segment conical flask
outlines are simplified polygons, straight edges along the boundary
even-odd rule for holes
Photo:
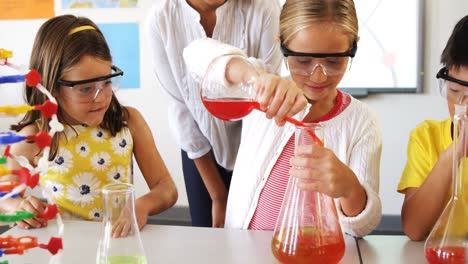
[[[451,198],[444,209],[430,233],[425,243],[425,255],[428,262],[432,264],[435,263],[466,264],[465,246],[467,246],[468,224],[468,205],[467,201],[468,195],[467,190],[465,190],[468,170],[468,106],[466,102],[468,98],[468,94],[464,94],[459,100],[459,104],[455,104],[455,114],[453,120],[453,161]]]
[[[318,192],[301,189],[299,184],[304,183],[309,180],[290,177],[276,225],[272,241],[272,250],[275,257],[280,263],[286,264],[337,263],[342,259],[345,249],[344,239],[333,199],[326,195]],[[296,150],[299,145],[308,145],[324,142],[316,139],[323,139],[323,127],[319,124],[306,124],[303,126],[296,126],[295,139],[295,144]]]
[[[103,198],[103,233],[99,244],[96,262],[98,264],[147,264],[146,256],[144,250],[135,214],[134,199],[135,201],[133,186],[129,184],[121,183],[113,183],[105,186],[102,190]],[[116,236],[116,233],[122,234],[122,232],[127,234]]]

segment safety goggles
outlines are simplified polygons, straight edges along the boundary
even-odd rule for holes
[[[447,99],[451,99],[453,101],[457,101],[460,96],[468,92],[468,82],[457,79],[452,77],[448,75],[447,67],[442,67],[436,75],[436,77],[438,80],[438,85],[442,96],[447,97]]]
[[[287,59],[288,67],[291,73],[306,76],[312,75],[319,66],[326,76],[332,76],[339,75],[346,71],[349,63],[349,58],[353,58],[355,56],[357,49],[357,43],[354,41],[351,48],[347,51],[338,53],[307,53],[291,51],[281,42],[280,48],[282,53]]]
[[[120,87],[121,78],[124,74],[122,70],[115,66],[111,66],[112,73],[108,75],[90,79],[84,80],[75,81],[59,80],[58,84],[70,88],[65,94],[74,101],[78,103],[90,103],[94,101],[99,93],[100,92],[104,93],[106,96],[110,96],[114,92]]]

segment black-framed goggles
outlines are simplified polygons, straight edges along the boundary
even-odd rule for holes
[[[90,79],[76,81],[58,80],[58,84],[63,85],[69,87],[73,87],[76,85],[90,83],[95,82],[104,81],[111,78],[119,76],[123,76],[124,72],[121,69],[114,65],[111,66],[112,73],[108,75]]]
[[[463,81],[452,77],[448,75],[448,72],[447,67],[442,67],[436,75],[436,76],[437,79],[441,79],[455,83],[456,83],[463,86],[468,87],[468,83],[467,81]]]
[[[321,58],[332,57],[349,57],[354,58],[355,55],[357,51],[357,42],[353,41],[352,47],[347,51],[338,53],[311,53],[297,52],[289,50],[284,44],[282,40],[280,46],[280,47],[282,54],[286,57],[292,56],[307,57]]]
[[[113,92],[117,91],[120,86],[121,77],[124,75],[123,71],[116,66],[111,66],[112,73],[108,75],[90,79],[76,81],[58,80],[58,84],[68,88],[70,88],[66,90],[65,96],[71,98],[74,102],[81,103],[87,103],[94,102],[100,92],[107,96],[111,96]]]

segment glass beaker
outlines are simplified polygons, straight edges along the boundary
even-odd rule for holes
[[[299,188],[301,183],[305,183],[311,180],[290,177],[288,183],[278,219],[275,228],[271,246],[275,258],[281,263],[296,264],[309,263],[338,263],[344,255],[345,247],[344,239],[335,206],[334,199],[322,193]],[[295,144],[296,150],[299,145],[306,145],[317,144],[317,142],[323,142],[323,127],[319,124],[311,124],[307,123],[302,126],[296,126],[295,139]],[[318,137],[322,141],[316,141]]]
[[[235,121],[243,118],[255,109],[264,112],[266,111],[261,109],[260,104],[257,100],[257,96],[256,79],[260,76],[256,68],[248,58],[239,55],[227,54],[218,57],[211,62],[204,76],[200,93],[201,99],[208,112],[219,119],[226,121]],[[293,124],[303,126],[302,122],[292,117],[285,117],[284,120]],[[229,80],[236,80],[231,82],[227,80],[229,75]]]
[[[244,117],[254,109],[260,109],[260,106],[256,99],[256,91],[253,86],[253,83],[258,74],[255,68],[245,57],[238,55],[231,55],[229,54],[220,56],[213,60],[210,64],[204,76],[201,89],[201,100],[208,111],[214,116],[225,121],[235,121]],[[230,70],[231,76],[235,75],[236,82],[231,83],[226,80],[226,69],[233,64],[238,65],[230,69],[241,68],[243,69],[238,71]]]
[[[465,104],[455,104],[455,114],[453,118],[453,155],[452,186],[451,197],[430,233],[425,243],[425,256],[427,261],[432,264],[437,263],[466,264],[465,246],[467,245],[468,225],[468,213],[467,194],[465,188],[468,169],[468,106]]]
[[[135,200],[133,186],[125,183],[113,183],[104,186],[102,190],[103,198],[103,233],[99,244],[96,262],[98,264],[147,264],[146,256],[143,247],[135,214],[134,201]],[[126,236],[114,236],[114,231],[126,229],[128,232]]]

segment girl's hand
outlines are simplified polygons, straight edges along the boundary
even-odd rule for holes
[[[115,238],[121,237],[125,237],[130,234],[131,236],[134,232],[133,227],[131,210],[128,208],[123,208],[118,219],[113,223],[112,230],[112,237]]]
[[[29,196],[25,198],[15,198],[19,203],[15,206],[15,210],[20,211],[26,211],[32,213],[36,215],[43,213],[46,208],[48,204],[44,202],[33,196]],[[47,219],[34,218],[30,219],[26,219],[15,223],[21,228],[27,229],[34,228],[39,228],[47,226]]]
[[[135,230],[133,230],[132,215],[132,211],[128,208],[124,208],[121,213],[119,217],[113,225],[112,232],[112,238],[124,237],[134,234]],[[136,206],[135,209],[135,213],[137,224],[140,231],[147,222],[148,214],[143,208]]]
[[[334,198],[347,197],[359,182],[351,169],[341,162],[331,150],[318,145],[303,145],[296,148],[297,155],[292,158],[291,161],[292,168],[290,170],[290,175],[296,177],[307,180],[300,182],[300,188],[320,192]]]
[[[287,116],[293,116],[305,108],[307,104],[307,100],[300,88],[298,88],[294,82],[272,74],[262,73],[255,79],[254,86],[257,92],[257,100],[259,101],[261,109],[266,112],[267,118],[275,118],[276,123],[281,126],[285,123],[284,118]]]

